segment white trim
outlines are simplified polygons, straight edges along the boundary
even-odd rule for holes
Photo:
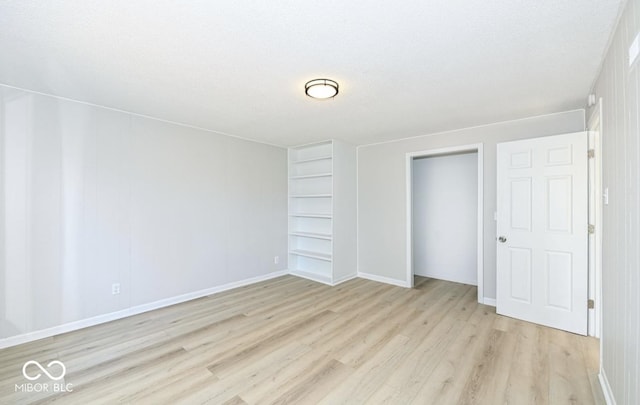
[[[588,323],[588,334],[597,338],[601,338],[602,328],[602,242],[603,228],[602,173],[602,158],[603,154],[602,145],[602,134],[603,128],[602,121],[603,117],[602,108],[603,108],[602,97],[600,97],[595,105],[587,123],[587,127],[589,139],[589,148],[593,148],[595,152],[595,179],[589,178],[589,186],[595,188],[595,207],[589,207],[589,210],[595,209],[595,224],[594,246],[588,246],[595,249],[595,264],[594,269],[589,269],[589,285],[593,284],[593,288],[588,292],[595,295],[588,297],[595,300],[595,309],[589,310]],[[597,132],[592,131],[594,126],[598,128]]]
[[[293,217],[290,216],[292,203],[289,197],[291,190],[291,179],[290,181],[292,170],[292,152],[291,148],[287,148],[287,251],[286,255],[287,261],[287,266],[290,268],[292,265],[292,257],[291,253],[292,244],[291,242],[292,238],[290,234],[292,230],[292,223]],[[291,274],[291,271],[287,270],[287,274]],[[297,258],[296,263],[297,265]]]
[[[617,403],[610,385],[605,373],[604,369],[601,368],[598,377],[599,382],[602,389],[606,404],[609,405],[616,405]]]
[[[492,298],[490,298],[484,297],[482,304],[494,307],[496,307],[497,304],[496,299]]]
[[[478,301],[485,301],[484,292],[484,168],[484,157],[483,144],[477,144],[478,176],[478,197],[477,226],[478,238],[477,257],[478,273],[477,277],[478,289]]]
[[[345,282],[350,280],[358,278],[358,275],[356,274],[351,274],[349,275],[343,276],[342,278],[336,279],[333,280],[332,286],[336,286],[337,285]]]
[[[413,230],[412,226],[413,224],[413,209],[412,198],[413,193],[412,180],[413,175],[412,164],[414,156],[410,153],[407,153],[405,159],[405,179],[406,199],[405,203],[406,207],[406,221],[405,226],[406,230],[406,234],[405,238],[406,242],[405,252],[406,266],[406,282],[411,289],[414,285],[413,258],[412,240]]]
[[[584,118],[584,108],[576,109],[558,112],[527,117],[516,119],[495,122],[484,124],[441,131],[406,137],[402,138],[359,145],[358,147],[366,147],[414,139],[423,137],[427,137],[458,132],[467,130],[474,129],[515,122],[522,121],[544,117],[581,111],[583,112],[583,120]]]
[[[360,182],[359,171],[359,152],[360,148],[358,145],[356,148],[356,248],[356,274],[359,274],[360,270],[360,260],[359,237],[360,228],[359,221],[359,197],[360,193],[359,186]]]
[[[264,275],[229,283],[173,297],[168,298],[110,313],[76,321],[53,327],[6,338],[0,340],[0,350],[9,347],[77,330],[123,318],[181,303],[206,296],[244,286],[287,275],[288,270],[274,272]]]
[[[106,106],[89,102],[74,99],[28,89],[10,85],[4,83],[0,83],[0,86],[18,90],[62,100],[105,109],[130,115],[153,120],[171,124],[179,126],[208,132],[252,142],[282,148],[289,148],[286,146],[267,142],[219,131],[205,128],[180,122],[173,121],[138,113]]]
[[[483,254],[484,240],[483,191],[484,187],[483,164],[483,143],[470,144],[422,151],[420,151],[406,153],[405,159],[406,199],[406,281],[409,287],[413,287],[413,263],[412,240],[412,162],[414,158],[419,157],[445,155],[462,152],[477,152],[477,185],[478,189],[477,232],[477,299],[479,303],[484,303],[484,277]]]
[[[408,285],[406,281],[394,279],[390,278],[362,272],[358,272],[357,277],[369,280],[383,283],[407,288],[411,288],[413,286]]]
[[[454,282],[455,283],[468,285],[477,287],[477,281],[475,280],[461,277],[459,278],[453,278],[446,274],[446,270],[439,269],[433,273],[438,275],[419,274],[413,274],[419,276],[428,278],[441,280]]]

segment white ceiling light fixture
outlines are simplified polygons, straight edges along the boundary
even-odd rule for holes
[[[335,97],[339,91],[339,86],[337,82],[329,79],[315,79],[310,81],[305,84],[305,92],[309,97],[317,99],[327,99]]]

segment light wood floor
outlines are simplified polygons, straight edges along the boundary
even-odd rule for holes
[[[597,381],[598,341],[496,315],[493,307],[476,304],[476,287],[436,280],[420,278],[415,289],[405,289],[360,279],[330,287],[295,277],[287,276],[71,333],[0,351],[0,403],[54,403],[217,404],[337,404],[341,403],[404,404],[581,404],[604,403]],[[45,364],[53,360],[63,361],[67,369],[65,383],[73,384],[72,394],[16,393],[14,384],[25,383],[21,366],[30,359]]]

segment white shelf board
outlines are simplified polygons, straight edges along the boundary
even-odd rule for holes
[[[329,177],[333,176],[332,175],[332,173],[320,173],[316,174],[303,175],[293,176],[289,178],[292,180],[308,179],[312,178]]]
[[[319,239],[326,240],[332,240],[332,235],[330,234],[319,233],[307,232],[290,232],[289,234],[292,236],[304,237],[309,238]]]
[[[305,250],[293,249],[291,251],[290,249],[290,254],[307,257],[316,259],[320,260],[329,261],[333,260],[331,254],[327,253],[317,252]]]
[[[294,270],[290,270],[290,274],[307,279],[329,285],[333,285],[332,278],[326,275],[295,269]]]
[[[331,214],[313,213],[291,213],[290,216],[295,217],[319,218],[324,218],[329,219],[333,218]]]
[[[310,158],[303,159],[292,161],[290,162],[293,164],[304,163],[322,160],[328,160],[332,159],[332,156],[330,155],[325,155],[327,156],[322,156]]]
[[[299,195],[292,195],[289,197],[294,198],[328,198],[332,197],[332,194],[301,194]]]

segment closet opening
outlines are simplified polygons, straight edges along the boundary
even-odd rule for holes
[[[483,303],[483,169],[482,143],[455,147],[407,153],[407,277],[409,286],[414,287],[416,276],[439,279],[478,286],[478,302]]]

